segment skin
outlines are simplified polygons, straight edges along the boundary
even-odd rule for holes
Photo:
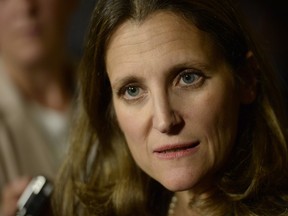
[[[213,185],[213,177],[228,157],[230,150],[233,145],[237,129],[237,123],[241,99],[245,97],[246,91],[237,85],[231,68],[208,35],[175,15],[170,13],[161,12],[151,16],[142,23],[127,21],[118,28],[108,43],[106,58],[107,71],[113,92],[113,103],[119,125],[124,134],[129,148],[134,159],[141,169],[168,189],[172,191],[187,191],[178,193],[181,200],[193,196],[207,194]],[[162,147],[166,148],[188,145],[188,150],[184,150],[159,153]]]
[[[3,216],[13,216],[15,215],[17,203],[20,196],[29,183],[30,180],[32,180],[28,177],[21,177],[9,183],[3,190],[1,199],[2,201],[2,212]]]

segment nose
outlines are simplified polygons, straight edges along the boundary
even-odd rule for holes
[[[153,128],[157,130],[162,133],[172,134],[180,131],[184,123],[184,122],[180,114],[172,105],[174,105],[173,101],[167,97],[160,97],[154,98],[153,103]]]

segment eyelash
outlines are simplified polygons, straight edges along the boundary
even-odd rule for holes
[[[177,78],[176,81],[175,85],[180,85],[180,87],[189,88],[195,88],[199,86],[204,82],[207,77],[208,79],[208,77],[204,75],[204,73],[198,70],[192,69],[186,69],[182,71],[175,77]],[[181,79],[188,75],[192,75],[193,77],[193,81],[192,79],[191,83],[185,83],[181,84]],[[183,79],[182,81],[184,82]]]
[[[126,85],[125,85],[121,88],[119,90],[117,94],[118,96],[123,98],[124,100],[129,101],[131,102],[136,101],[143,97],[144,97],[144,90],[139,84],[135,83],[130,83]],[[137,95],[141,95],[139,96],[132,96],[128,94],[128,91],[129,89],[132,90],[132,88],[139,90],[141,92]]]
[[[174,85],[177,86],[179,85],[180,88],[196,88],[200,86],[205,80],[208,77],[204,75],[204,73],[198,70],[192,69],[185,69],[178,73],[173,77],[172,82],[174,81]],[[143,88],[136,82],[134,83],[129,83],[120,88],[117,92],[117,95],[125,100],[129,102],[133,102],[138,101],[145,96],[145,88]],[[191,83],[181,84],[181,80],[184,76],[188,76],[186,75],[192,75],[194,78]],[[128,93],[129,89],[139,91],[135,97]]]

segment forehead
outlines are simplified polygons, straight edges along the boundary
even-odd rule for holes
[[[186,37],[182,33],[191,31],[196,33],[198,30],[195,26],[176,15],[170,12],[159,12],[151,15],[143,21],[140,22],[136,20],[128,20],[118,27],[108,42],[108,50],[111,49],[117,48],[120,44],[124,45],[125,44],[137,44],[139,49],[142,43],[145,52],[145,42],[149,41],[152,47],[160,43],[156,40],[160,38],[163,40],[162,36],[165,35],[165,41],[162,42],[174,40],[179,38]],[[132,48],[128,46],[127,48]]]
[[[160,61],[165,58],[166,61],[172,63],[176,61],[186,61],[189,57],[189,61],[202,62],[209,60],[211,62],[216,56],[219,57],[219,52],[212,40],[208,34],[198,29],[196,26],[177,15],[170,12],[160,12],[150,16],[147,19],[140,23],[133,20],[129,20],[120,25],[109,40],[106,52],[106,65],[108,70],[112,68],[136,64],[145,62],[143,61],[148,59],[151,64],[155,61]]]

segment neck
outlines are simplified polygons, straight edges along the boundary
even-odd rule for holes
[[[232,209],[231,203],[227,201],[224,195],[219,191],[213,190],[203,193],[195,193],[191,191],[187,191],[177,192],[174,195],[175,198],[172,198],[169,209],[168,214],[170,216],[204,216],[202,215],[209,216],[231,215]],[[176,200],[172,206],[173,200]]]
[[[182,192],[177,192],[175,193],[173,198],[171,199],[174,199],[174,210],[172,215],[175,216],[199,216],[197,209],[196,209],[194,205],[193,207],[189,204],[195,200],[195,196],[194,196],[188,191],[184,191]]]
[[[215,198],[215,194],[217,194],[217,193],[214,188],[214,187],[200,187],[196,190],[190,190],[178,192],[175,192],[174,197],[173,199],[177,201],[175,202],[174,203],[174,207],[173,206],[169,208],[171,209],[173,207],[173,215],[174,216],[200,216],[205,215],[207,214],[203,214],[203,210],[201,207],[204,202],[205,204],[207,200],[210,200]]]
[[[72,76],[72,71],[67,71],[69,70],[68,65],[65,61],[58,61],[52,62],[52,61],[44,63],[26,65],[24,64],[19,64],[3,59],[3,63],[5,70],[11,78],[12,81],[27,100],[35,102],[45,107],[60,111],[63,111],[67,109],[71,95],[69,88],[67,88],[67,77]]]

